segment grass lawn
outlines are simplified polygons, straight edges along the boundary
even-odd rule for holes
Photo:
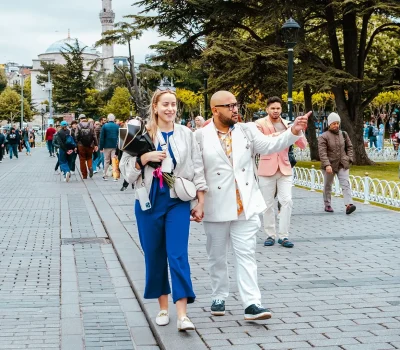
[[[374,166],[352,166],[350,170],[350,175],[359,176],[364,177],[367,171],[370,177],[371,178],[377,178],[381,180],[400,182],[399,175],[399,168],[400,162],[389,162],[387,163],[379,162]],[[320,162],[302,161],[298,161],[296,165],[297,167],[310,168],[314,165],[315,169],[318,170],[320,169]]]

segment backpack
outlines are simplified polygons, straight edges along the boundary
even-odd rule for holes
[[[82,143],[82,145],[86,147],[90,147],[92,145],[94,137],[94,131],[90,124],[86,125],[88,126],[82,127],[84,126],[79,126],[78,135],[78,141]]]

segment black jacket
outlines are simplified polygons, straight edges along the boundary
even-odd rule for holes
[[[4,144],[5,144],[6,139],[3,133],[0,133],[0,146]]]
[[[16,132],[12,133],[10,132],[7,136],[8,143],[11,145],[18,145],[20,141],[20,137],[19,133]]]

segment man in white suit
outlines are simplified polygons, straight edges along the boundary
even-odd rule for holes
[[[225,315],[225,301],[229,294],[229,281],[227,259],[228,245],[232,244],[234,254],[236,262],[236,273],[239,292],[243,303],[245,320],[259,320],[271,318],[271,311],[261,305],[261,295],[257,280],[257,267],[255,255],[256,245],[256,234],[261,225],[259,215],[267,208],[256,181],[254,159],[255,154],[267,154],[279,152],[299,140],[307,125],[308,114],[297,118],[292,127],[277,137],[267,137],[260,132],[254,123],[238,124],[238,108],[237,101],[234,95],[227,91],[219,91],[213,95],[210,102],[214,121],[196,132],[196,137],[202,153],[206,179],[209,189],[205,196],[204,215],[204,227],[207,238],[207,251],[209,263],[212,292],[211,315]]]

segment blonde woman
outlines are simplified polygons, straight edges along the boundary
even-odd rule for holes
[[[205,180],[203,166],[199,148],[194,135],[188,128],[175,123],[177,108],[177,99],[174,91],[168,90],[157,91],[153,95],[150,108],[150,118],[148,129],[157,150],[136,158],[124,153],[121,159],[120,168],[122,176],[130,183],[135,183],[136,194],[135,213],[137,221],[140,241],[145,255],[146,275],[146,283],[144,297],[148,299],[158,299],[160,310],[156,318],[156,323],[161,326],[169,323],[168,304],[168,295],[171,291],[168,279],[168,264],[170,271],[172,286],[172,298],[176,306],[178,319],[177,326],[179,331],[194,330],[195,326],[186,315],[187,303],[194,303],[195,297],[190,276],[190,268],[188,258],[188,244],[190,221],[190,214],[197,223],[203,219],[204,197],[204,192],[208,190]],[[175,175],[191,181],[196,185],[198,202],[196,206],[191,211],[190,202],[185,202],[177,198],[175,191],[169,188],[160,175],[160,169],[156,170],[148,165],[148,162],[163,162],[162,171],[171,172]],[[139,199],[143,198],[143,190],[151,203],[151,208],[143,211]],[[165,141],[164,150],[160,147]],[[164,140],[160,139],[160,131]]]

